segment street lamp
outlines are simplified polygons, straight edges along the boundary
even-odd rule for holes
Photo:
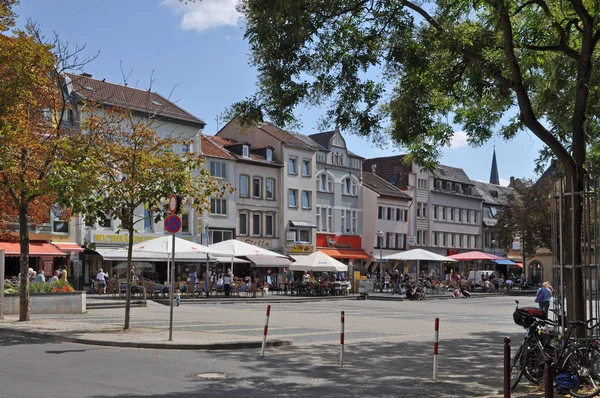
[[[495,253],[496,243],[497,243],[496,240],[491,240],[491,244],[493,249],[493,253],[494,257],[495,257]],[[496,259],[494,258],[493,262],[494,264],[494,271],[496,271]]]
[[[383,281],[382,266],[382,251],[383,239],[385,235],[386,234],[382,231],[378,231],[377,234],[379,245],[380,252],[379,261],[379,278],[380,288],[380,292],[381,294],[383,290],[383,286],[382,279]]]

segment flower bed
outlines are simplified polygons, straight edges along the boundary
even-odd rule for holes
[[[32,314],[80,314],[86,312],[86,292],[74,291],[72,292],[31,293],[30,297]],[[4,315],[19,315],[19,303],[20,297],[18,293],[10,294],[5,293],[4,302]],[[63,288],[54,287],[53,289],[57,289],[62,290]]]

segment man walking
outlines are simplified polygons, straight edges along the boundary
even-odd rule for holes
[[[398,269],[394,270],[394,271],[391,279],[393,284],[392,294],[393,296],[396,292],[399,293],[400,293],[400,275]]]
[[[224,291],[226,297],[230,297],[231,286],[232,278],[232,274],[229,268],[223,277]]]

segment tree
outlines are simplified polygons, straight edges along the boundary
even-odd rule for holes
[[[29,262],[29,225],[48,221],[51,205],[64,203],[65,195],[78,196],[78,188],[83,186],[80,180],[69,178],[83,173],[78,169],[82,163],[78,132],[64,126],[63,119],[69,107],[62,89],[61,73],[65,69],[84,65],[77,60],[78,49],[72,52],[56,38],[48,43],[40,34],[35,24],[28,24],[26,30],[12,30],[10,35],[3,34],[14,25],[14,14],[11,9],[16,1],[4,0],[0,2],[0,194],[3,210],[2,223],[18,221],[20,249],[20,321],[30,320],[29,283],[27,273]],[[5,223],[2,235],[7,235]]]
[[[552,181],[548,179],[540,180],[536,184],[521,190],[515,194],[510,194],[507,198],[507,204],[503,209],[498,220],[497,227],[499,246],[505,248],[510,248],[516,233],[521,239],[521,243],[525,245],[522,250],[524,254],[523,264],[526,264],[526,259],[534,255],[537,249],[542,248],[552,249],[552,211],[553,205],[552,200]]]
[[[143,217],[136,216],[136,210],[142,206],[149,210],[150,215],[156,223],[164,216],[167,199],[172,192],[183,196],[185,202],[201,212],[207,209],[211,198],[223,196],[226,191],[231,191],[231,187],[214,180],[203,166],[203,159],[197,154],[190,151],[180,154],[173,152],[174,146],[191,145],[191,140],[184,137],[178,137],[176,132],[168,138],[161,138],[155,129],[160,123],[160,114],[149,117],[141,117],[126,109],[84,103],[85,115],[81,128],[86,134],[88,152],[88,161],[97,172],[96,178],[87,182],[91,193],[80,210],[85,212],[87,222],[104,219],[106,214],[121,222],[121,227],[128,233],[128,253],[127,257],[128,271],[131,266],[133,243],[136,223],[145,221]],[[127,274],[126,306],[125,311],[124,329],[128,329],[130,324],[130,316],[131,278]]]
[[[365,136],[380,137],[384,128],[394,142],[409,149],[415,161],[430,168],[439,156],[441,147],[449,144],[454,132],[451,122],[466,132],[472,145],[479,146],[496,133],[509,140],[521,131],[529,130],[547,146],[540,160],[553,156],[564,166],[568,192],[582,192],[588,145],[598,137],[599,90],[595,51],[600,37],[597,21],[600,16],[600,5],[580,0],[474,0],[437,0],[427,3],[404,0],[315,0],[279,1],[242,0],[239,9],[247,19],[246,37],[250,43],[253,62],[259,72],[259,92],[232,107],[232,113],[245,115],[248,122],[265,116],[282,127],[294,121],[293,112],[298,104],[322,104],[330,100],[326,119],[335,121],[338,126]],[[584,319],[584,299],[577,294],[582,288],[582,268],[573,267],[566,280],[570,295],[568,312],[571,319]],[[579,227],[565,241],[567,264],[581,264],[581,231]],[[580,195],[573,195],[571,204],[575,209],[575,225],[581,226],[582,203]],[[373,78],[373,69],[382,76]]]

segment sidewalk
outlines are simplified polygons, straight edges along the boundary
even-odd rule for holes
[[[188,350],[226,350],[256,348],[260,348],[263,340],[255,338],[241,338],[237,335],[209,333],[198,331],[189,331],[173,330],[173,341],[169,341],[169,328],[135,327],[136,322],[131,322],[134,327],[124,331],[122,326],[117,326],[115,322],[105,323],[98,323],[67,321],[62,320],[60,314],[48,316],[40,316],[32,315],[32,320],[25,322],[18,322],[18,316],[5,316],[5,320],[0,320],[0,331],[17,335],[38,338],[50,341],[57,341],[116,347]],[[291,341],[285,340],[278,340],[269,338],[266,343],[266,347],[280,347],[292,345]],[[149,307],[157,306],[165,308],[159,304],[148,302]],[[122,315],[122,309],[117,309],[118,313]]]

